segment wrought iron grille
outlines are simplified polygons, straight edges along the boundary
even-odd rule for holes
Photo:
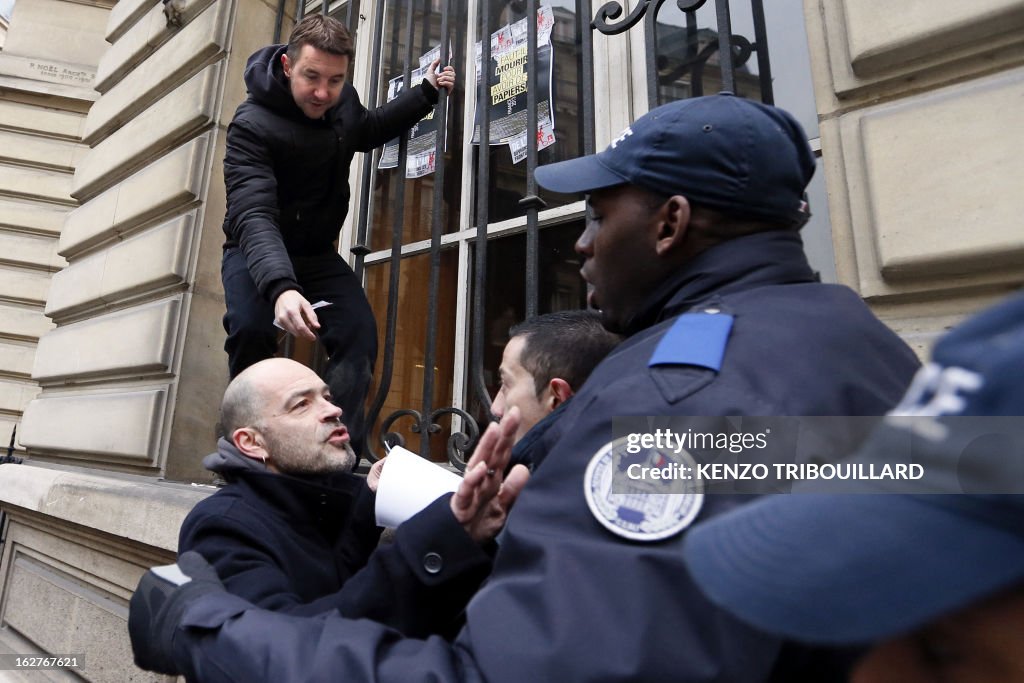
[[[685,14],[685,52],[680,62],[666,69],[666,64],[660,64],[658,18],[666,0],[641,0],[628,16],[617,22],[624,10],[620,3],[614,0],[600,7],[592,23],[594,29],[606,35],[616,35],[629,30],[641,21],[645,21],[647,91],[649,108],[654,108],[663,102],[659,95],[662,86],[671,83],[688,73],[692,97],[704,95],[704,78],[706,67],[713,57],[717,57],[721,73],[721,91],[736,93],[736,74],[756,53],[761,102],[773,104],[774,100],[764,12],[762,0],[750,0],[754,31],[754,41],[732,33],[730,0],[714,0],[717,32],[702,46],[696,12],[707,4],[707,0],[676,0],[677,8]],[[721,55],[731,55],[732,59],[722,59]]]
[[[644,22],[648,106],[654,108],[668,99],[705,94],[706,85],[715,81],[718,91],[737,92],[737,77],[755,54],[757,93],[748,93],[772,104],[774,99],[762,0],[750,0],[754,39],[733,34],[729,0],[714,0],[716,31],[699,28],[697,14],[708,0],[676,0],[674,10],[682,13],[683,24],[659,23],[666,0],[641,0],[626,17],[619,1],[606,2],[594,14],[590,0],[576,0],[576,16],[594,18],[575,35],[579,45],[582,154],[593,154],[595,135],[593,30],[609,36],[621,34]],[[447,444],[447,460],[461,471],[481,431],[474,416],[455,406],[436,407],[435,374],[424,371],[421,409],[403,408],[381,416],[390,389],[395,360],[406,180],[400,174],[394,194],[386,319],[378,386],[368,411],[368,424],[380,423],[381,444],[367,444],[371,461],[380,458],[379,445],[405,444],[402,435],[391,430],[398,420],[411,421],[410,431],[419,435],[419,454],[431,458],[430,435],[443,431],[438,419],[459,416],[463,429],[453,428]],[[490,414],[491,402],[484,375],[485,301],[487,282],[490,168],[488,153],[477,154],[475,181],[475,201],[475,240],[468,393]],[[525,213],[525,316],[538,313],[538,212],[545,207],[532,174],[538,163],[537,138],[527,134],[525,185],[518,203]],[[433,368],[437,356],[438,300],[441,273],[442,221],[446,164],[444,154],[437,154],[429,252],[430,266],[424,368]],[[371,177],[380,152],[364,156],[358,191],[361,196],[353,251],[356,276],[363,279],[369,247]],[[527,20],[527,131],[537,131],[537,23]],[[375,75],[363,101],[381,103],[379,84],[383,48],[385,1],[372,2],[374,35],[370,73]],[[441,64],[449,64],[449,43],[458,51],[472,48],[459,42],[452,33],[452,16],[464,22],[465,3],[460,0],[433,0],[441,15]],[[425,15],[431,0],[407,0],[391,4],[404,12],[404,84],[407,89],[415,58],[413,50],[418,5]],[[479,2],[478,25],[483,65],[491,61],[490,34],[498,27],[489,0]],[[436,149],[442,149],[447,125],[447,93],[442,90],[435,116],[439,116]],[[488,150],[490,130],[489,107],[479,107],[479,150]],[[524,12],[526,17],[537,17],[539,0],[510,0],[506,4]],[[399,142],[398,169],[405,169],[409,146],[404,135]],[[341,19],[354,29],[356,2],[349,2]],[[488,102],[488,78],[479,81],[476,102]],[[279,41],[285,0],[280,0],[274,36]],[[301,17],[306,4],[299,0],[296,15]],[[685,81],[685,89],[672,88]],[[328,13],[326,1],[319,10]],[[708,77],[713,69],[718,80]]]

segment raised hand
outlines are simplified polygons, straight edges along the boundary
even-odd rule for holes
[[[454,515],[474,540],[482,542],[493,538],[504,526],[509,510],[530,477],[526,467],[518,465],[512,469],[507,478],[502,475],[508,464],[520,416],[517,408],[512,408],[499,423],[490,425],[481,438],[467,466],[464,478],[458,489],[451,499],[451,507]]]

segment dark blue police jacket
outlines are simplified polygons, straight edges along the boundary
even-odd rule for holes
[[[685,527],[750,499],[744,496],[706,495],[694,518],[664,538],[643,530],[628,539],[602,516],[588,470],[611,439],[613,416],[730,415],[880,415],[897,402],[919,363],[909,348],[871,314],[856,294],[845,287],[816,283],[796,234],[764,233],[729,241],[703,253],[650,297],[650,304],[634,321],[632,334],[599,365],[546,437],[547,452],[509,517],[490,579],[467,605],[467,623],[453,645],[440,638],[410,639],[378,624],[335,617],[304,619],[262,611],[227,593],[206,597],[187,609],[175,640],[176,660],[194,681],[480,681],[518,683],[542,681],[765,681],[784,668],[787,680],[796,680],[779,640],[744,626],[706,600],[688,576],[681,555]],[[725,321],[702,326],[679,316],[688,312]],[[802,680],[824,680],[822,672],[811,672]],[[671,334],[677,324],[685,334]]]

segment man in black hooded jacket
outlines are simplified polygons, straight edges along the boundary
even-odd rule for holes
[[[224,320],[231,378],[252,364],[277,353],[277,325],[294,336],[322,340],[329,357],[325,378],[352,431],[353,446],[359,451],[365,437],[363,406],[377,350],[376,327],[371,308],[359,281],[334,246],[349,207],[348,169],[356,152],[368,152],[404,132],[426,115],[438,100],[438,87],[453,88],[455,75],[450,65],[437,74],[435,61],[423,82],[381,107],[368,111],[346,78],[354,51],[350,34],[339,21],[315,13],[296,25],[287,45],[272,45],[253,53],[246,66],[245,81],[250,96],[239,107],[229,127],[224,165],[227,202],[222,277],[227,311]],[[314,312],[311,301],[331,304]]]

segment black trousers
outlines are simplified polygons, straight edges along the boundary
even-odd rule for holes
[[[304,296],[311,304],[324,299],[333,305],[315,310],[321,326],[318,335],[329,356],[323,379],[329,386],[335,403],[343,410],[342,420],[350,431],[352,447],[361,456],[367,435],[365,420],[365,402],[378,349],[376,322],[364,291],[349,265],[336,252],[308,257],[290,256],[293,267]],[[222,265],[222,280],[225,294],[226,312],[223,323],[228,336],[224,346],[229,358],[229,370],[232,378],[250,365],[276,355],[281,330],[274,326],[274,306],[260,295],[250,274],[242,251],[236,247],[224,250]]]

